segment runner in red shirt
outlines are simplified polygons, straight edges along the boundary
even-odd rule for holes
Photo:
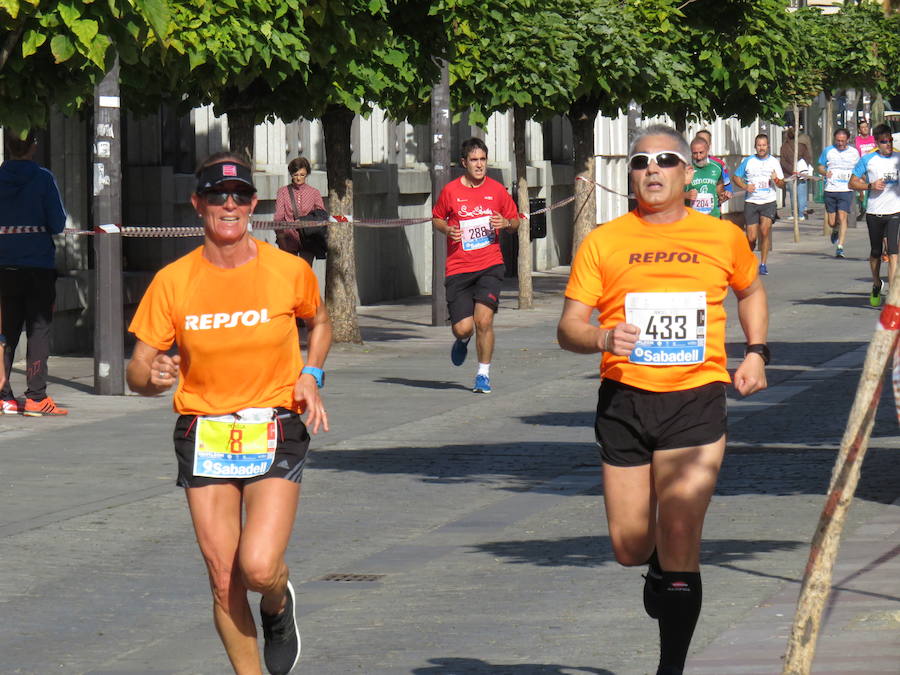
[[[481,139],[471,138],[461,145],[461,163],[467,172],[444,187],[433,210],[432,227],[447,235],[446,294],[453,334],[456,339],[451,351],[451,362],[458,367],[465,361],[468,343],[474,332],[479,363],[473,391],[477,393],[491,393],[490,366],[494,345],[493,319],[498,309],[501,285],[506,272],[499,244],[499,230],[515,231],[518,227],[518,211],[510,195],[501,184],[487,176],[487,147]]]

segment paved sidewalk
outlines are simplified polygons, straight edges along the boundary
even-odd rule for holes
[[[508,280],[498,322],[492,395],[471,394],[474,358],[458,369],[449,365],[450,329],[430,326],[429,298],[359,308],[365,345],[337,345],[329,357],[326,401],[334,429],[314,440],[297,525],[287,556],[298,593],[304,652],[297,672],[324,675],[366,674],[625,675],[655,672],[656,626],[641,610],[641,569],[623,569],[613,561],[602,505],[602,487],[591,427],[597,382],[597,357],[562,353],[554,339],[566,269],[535,277],[536,308],[515,311],[514,280]],[[0,537],[0,673],[123,675],[218,674],[230,672],[211,623],[207,585],[181,492],[173,484],[170,398],[94,396],[90,358],[52,357],[50,394],[73,412],[58,419],[0,418]],[[767,391],[745,400],[729,397],[729,451],[706,524],[703,553],[705,604],[686,673],[778,673],[808,548],[878,312],[868,306],[867,238],[863,227],[850,230],[846,260],[837,262],[815,219],[795,245],[785,224],[778,226],[766,284],[770,294],[772,362]],[[900,674],[900,431],[889,390],[878,413],[862,479],[847,524],[814,674]],[[729,365],[736,364],[742,349],[736,315],[730,310]],[[20,367],[12,380],[21,389]]]

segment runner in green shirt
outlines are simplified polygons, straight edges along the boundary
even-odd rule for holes
[[[685,188],[687,204],[699,212],[721,218],[720,203],[720,195],[724,188],[723,171],[719,164],[708,160],[709,146],[705,139],[698,136],[691,142],[692,163],[694,168],[693,179]]]

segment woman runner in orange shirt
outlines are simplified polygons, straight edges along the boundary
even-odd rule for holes
[[[215,624],[236,674],[261,675],[256,629],[246,592],[258,591],[265,641],[265,663],[270,674],[288,674],[299,659],[300,637],[295,618],[295,598],[285,557],[298,504],[302,472],[310,439],[308,431],[328,430],[327,414],[318,390],[323,385],[323,367],[331,342],[331,324],[309,263],[249,236],[248,222],[258,201],[248,161],[237,153],[219,153],[208,158],[197,171],[198,185],[191,202],[204,223],[204,244],[158,272],[142,300],[130,328],[138,340],[126,373],[130,388],[141,395],[157,395],[178,384],[172,404],[179,415],[174,435],[179,485],[185,488],[195,532],[210,577]],[[301,358],[295,318],[303,318],[310,333],[306,366]],[[167,353],[175,343],[178,355]]]

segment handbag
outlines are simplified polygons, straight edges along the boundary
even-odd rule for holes
[[[327,248],[328,226],[323,226],[297,228],[300,238],[300,249],[312,253],[316,259],[325,259],[327,254]],[[307,221],[320,222],[328,219],[329,215],[324,209],[316,209],[312,212],[304,216],[298,216],[296,186],[290,184],[292,212],[295,221]]]

